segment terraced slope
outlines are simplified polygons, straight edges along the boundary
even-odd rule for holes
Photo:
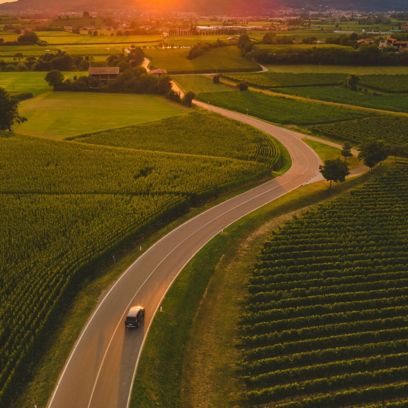
[[[244,356],[242,371],[247,387],[245,395],[251,406],[262,404],[282,408],[356,407],[405,406],[408,402],[408,208],[408,162],[402,161],[389,167],[361,188],[288,223],[266,243],[251,277],[242,325]]]

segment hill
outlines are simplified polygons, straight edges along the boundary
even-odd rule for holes
[[[362,10],[368,11],[403,10],[408,10],[408,3],[404,0],[345,0],[341,2],[333,0],[257,0],[250,2],[239,0],[232,2],[229,0],[210,1],[206,0],[174,0],[171,3],[171,9],[186,10],[207,13],[220,13],[237,14],[241,13],[250,14],[255,14],[268,13],[272,11],[276,11],[277,7],[290,7],[302,9],[323,9],[328,8]],[[0,12],[22,12],[45,11],[56,12],[67,11],[96,10],[98,11],[122,8],[131,9],[152,9],[152,3],[148,2],[131,0],[116,0],[113,8],[111,0],[19,0],[13,3],[7,3],[0,5]],[[160,1],[154,4],[162,7],[165,2]]]

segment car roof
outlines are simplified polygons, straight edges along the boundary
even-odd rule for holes
[[[138,314],[139,311],[143,310],[143,307],[141,306],[134,306],[130,308],[128,312],[127,316],[134,317]]]

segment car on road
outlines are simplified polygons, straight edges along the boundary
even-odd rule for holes
[[[125,320],[125,324],[126,328],[139,328],[143,322],[145,313],[145,309],[141,306],[140,305],[138,306],[134,306],[130,308],[128,312]]]

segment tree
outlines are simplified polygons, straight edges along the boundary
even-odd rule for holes
[[[336,159],[334,160],[326,160],[323,166],[320,166],[320,171],[323,176],[326,180],[330,182],[330,190],[332,187],[332,182],[344,182],[349,172],[348,164],[340,159]]]
[[[341,153],[347,163],[347,159],[353,156],[351,151],[352,147],[350,143],[346,142],[345,142],[342,149]]]
[[[17,40],[18,44],[30,45],[34,45],[38,43],[39,41],[39,39],[36,33],[34,32],[29,31],[19,36]]]
[[[195,95],[194,93],[190,91],[191,92],[187,92],[182,99],[182,104],[186,106],[191,107],[192,105],[192,103],[195,97]]]
[[[265,44],[271,44],[275,43],[276,39],[276,35],[274,33],[268,32],[263,36],[262,43]]]
[[[63,84],[64,80],[64,75],[58,70],[54,70],[47,73],[45,79],[48,84],[55,89],[57,89]]]
[[[21,123],[27,120],[18,114],[18,101],[10,96],[3,88],[0,88],[0,131],[5,131],[3,130],[12,131],[12,126],[16,123]]]
[[[360,82],[360,78],[356,75],[352,75],[349,75],[346,80],[345,83],[346,88],[356,91]]]
[[[218,74],[216,75],[214,75],[212,81],[213,79],[213,83],[216,84],[220,84],[220,75]]]
[[[362,145],[359,156],[359,159],[363,160],[365,165],[366,165],[371,169],[379,163],[383,161],[388,157],[389,153],[389,148],[384,142],[380,141],[373,141]]]
[[[245,82],[240,82],[238,85],[238,89],[241,91],[247,91],[248,89],[248,84]]]

